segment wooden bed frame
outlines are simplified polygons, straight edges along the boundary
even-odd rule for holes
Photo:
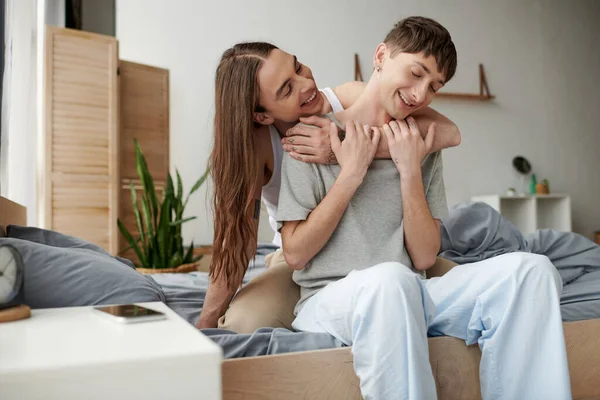
[[[358,379],[354,372],[351,348],[335,349],[226,360],[222,364],[223,400],[332,399],[352,400],[361,398]],[[454,399],[468,400],[481,398],[479,387],[479,368],[480,352],[477,346],[467,346],[459,339],[448,337],[429,338],[430,361],[435,375],[439,400]],[[573,398],[577,400],[600,399],[600,319],[564,323]],[[26,225],[26,211],[24,207],[0,197],[0,237],[4,232],[4,227],[9,224]]]
[[[27,219],[26,208],[20,205],[5,198],[0,197],[0,237],[5,235],[5,226],[13,224],[16,225],[20,225],[24,226],[27,225]]]
[[[222,363],[223,400],[233,400],[328,399],[361,400],[358,377],[354,374],[351,348],[335,349],[226,360]],[[438,399],[481,400],[479,384],[479,364],[481,353],[477,345],[467,346],[459,339],[448,337],[429,338],[430,362],[435,375]],[[600,399],[600,318],[585,321],[569,322],[564,324],[573,399],[578,400]]]

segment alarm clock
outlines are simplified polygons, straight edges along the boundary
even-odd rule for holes
[[[0,245],[0,322],[12,321],[29,317],[30,313],[29,307],[24,305],[6,307],[18,294],[23,282],[24,266],[19,252],[13,247],[9,245]]]

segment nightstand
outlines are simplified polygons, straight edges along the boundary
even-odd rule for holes
[[[82,307],[33,310],[30,319],[0,324],[0,396],[3,400],[18,399],[99,399],[190,399],[221,400],[221,370],[222,352],[218,346],[162,303],[141,303],[140,305],[165,313],[167,320],[129,324],[122,324],[99,315],[89,307]]]

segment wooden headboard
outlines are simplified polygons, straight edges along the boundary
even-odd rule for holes
[[[16,225],[27,226],[27,221],[26,208],[20,205],[0,196],[0,236],[5,236],[5,227],[11,224]]]

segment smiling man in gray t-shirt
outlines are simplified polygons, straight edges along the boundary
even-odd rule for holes
[[[362,183],[350,201],[337,227],[323,248],[300,270],[294,271],[294,281],[301,287],[301,298],[295,310],[296,315],[308,298],[330,283],[343,278],[353,270],[361,270],[383,262],[395,261],[412,268],[412,261],[404,245],[404,228],[400,177],[394,162],[388,159],[373,160]],[[305,220],[311,212],[320,204],[335,182],[341,171],[340,165],[310,164],[295,160],[286,154],[283,159],[283,171],[279,201],[278,221]],[[428,206],[434,219],[441,219],[447,215],[447,207],[443,179],[442,156],[439,151],[426,156],[422,163],[422,178]],[[344,127],[331,113],[328,117],[343,131]]]

